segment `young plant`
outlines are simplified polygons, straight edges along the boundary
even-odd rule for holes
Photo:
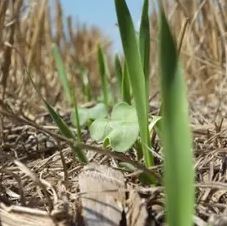
[[[127,64],[128,63],[124,62],[123,74],[122,81],[122,86],[121,91],[122,89],[122,95],[123,101],[129,104],[131,104],[130,86],[129,75],[128,71]]]
[[[103,104],[105,103],[98,103],[94,106],[89,108],[81,107],[79,107],[78,110],[80,122],[80,126],[84,126],[88,124],[91,121],[93,121],[97,119],[102,119],[106,117],[108,113],[105,105]]]
[[[75,136],[68,126],[67,125],[63,120],[60,115],[56,112],[52,106],[50,105],[42,98],[54,122],[55,122],[59,129],[62,134],[63,135],[68,138],[73,140],[73,141],[77,142],[77,140]],[[86,156],[84,152],[79,148],[75,145],[71,145],[70,147],[75,153],[78,157],[79,161],[83,163],[88,163],[87,157]]]
[[[56,66],[58,72],[58,76],[64,90],[67,100],[71,105],[72,103],[71,89],[68,81],[67,76],[60,52],[56,44],[52,44],[52,54],[54,58]]]
[[[122,82],[123,72],[121,63],[119,58],[117,54],[115,57],[114,65],[115,63],[115,73],[117,81],[118,91],[120,94],[121,92]]]
[[[145,88],[146,90],[147,104],[149,104],[149,83],[150,65],[150,32],[149,13],[149,4],[148,0],[144,0],[144,3],[142,12],[140,28],[139,35],[139,40],[140,50],[141,60],[143,65],[143,69],[145,78],[145,83],[146,87]]]
[[[98,46],[98,58],[99,68],[101,80],[102,93],[103,93],[104,104],[105,104],[107,109],[108,109],[109,101],[109,96],[108,85],[108,81],[109,73],[107,64],[105,56],[101,47],[102,46]]]
[[[133,146],[138,137],[139,130],[137,116],[135,108],[131,106],[126,103],[122,102],[115,105],[113,108],[110,118],[104,118],[95,120],[91,125],[89,131],[90,129],[91,139],[98,141],[102,141],[105,145],[109,145],[116,151],[121,152],[125,152]]]
[[[53,44],[52,49],[53,56],[55,61],[58,72],[59,79],[62,84],[64,90],[67,98],[69,102],[73,108],[73,115],[72,113],[74,120],[72,121],[76,122],[77,133],[78,141],[80,142],[82,141],[80,124],[79,120],[79,116],[76,97],[72,91],[71,87],[70,87],[69,83],[65,69],[64,64],[62,60],[60,52],[58,48],[55,44]],[[46,106],[47,104],[47,108],[51,115],[53,119],[63,134],[64,135],[66,135],[64,131],[71,131],[68,127],[60,117],[54,110],[51,106],[48,105],[46,101],[45,102]],[[78,155],[79,160],[85,163],[87,162],[86,156],[84,152],[78,148],[75,148],[73,145],[72,148]],[[75,136],[71,137],[67,138],[71,138],[75,140]],[[67,130],[65,129],[68,128]]]
[[[146,87],[145,78],[142,61],[141,60],[140,50],[138,44],[131,16],[128,8],[126,4],[125,0],[115,0],[115,5],[117,16],[120,32],[123,48],[127,64],[129,74],[129,78],[132,89],[132,92],[136,108],[139,125],[140,134],[145,164],[148,167],[153,165],[153,158],[149,149],[151,146],[148,127],[148,108]]]
[[[192,218],[193,214],[194,196],[194,183],[193,164],[192,141],[189,126],[186,95],[185,94],[185,87],[183,73],[179,62],[175,43],[162,7],[161,6],[160,19],[160,40],[159,44],[160,54],[159,59],[160,65],[162,100],[162,137],[164,149],[164,174],[166,195],[167,207],[167,221],[169,226],[192,226],[193,224]]]
[[[88,100],[88,102],[92,100],[92,91],[89,77],[89,73],[87,69],[82,66],[79,66],[78,74],[79,74],[81,80],[82,88],[83,95],[86,99],[87,102]]]

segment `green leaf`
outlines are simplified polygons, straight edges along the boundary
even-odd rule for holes
[[[104,118],[106,117],[108,112],[107,111],[105,105],[102,103],[98,103],[93,107],[89,108],[85,108],[79,107],[78,110],[80,122],[80,126],[84,126],[89,120],[92,120]],[[73,126],[74,125],[76,125],[76,122],[73,121],[74,117],[72,117]]]
[[[87,162],[88,164],[88,160],[85,153],[82,149],[75,145],[71,145],[71,147],[74,152],[78,157],[79,161],[86,164]]]
[[[129,75],[126,61],[124,64],[124,67],[122,81],[122,91],[123,101],[129,104],[131,104],[130,86]]]
[[[57,125],[61,133],[66,137],[70,139],[76,140],[76,138],[70,129],[57,112],[53,109],[51,105],[49,105],[44,99],[44,102],[53,120]],[[79,161],[84,162],[82,163],[86,163],[88,162],[87,158],[85,154],[81,149],[74,145],[71,145],[72,150],[77,154]]]
[[[146,91],[147,99],[147,103],[148,105],[149,93],[149,83],[150,65],[150,32],[149,13],[149,2],[148,0],[144,0],[142,15],[141,20],[139,36],[140,49],[141,61],[142,61],[145,78]]]
[[[60,130],[60,131],[64,136],[68,138],[75,139],[75,137],[70,129],[67,125],[63,120],[59,114],[54,110],[54,108],[45,101],[45,104],[53,120],[56,124]]]
[[[152,119],[149,125],[149,131],[152,131],[153,129],[161,119],[163,117],[157,116],[152,116]]]
[[[138,136],[138,122],[136,112],[134,108],[126,103],[122,102],[114,106],[110,119],[97,119],[91,124],[90,129],[91,138],[97,141],[101,141],[107,143],[109,142],[111,146],[115,151],[124,152],[128,150],[135,142]]]
[[[161,134],[164,150],[164,168],[165,176],[164,174],[167,206],[167,224],[170,226],[193,226],[194,187],[193,157],[192,148],[192,141],[189,124],[187,103],[186,94],[186,90],[184,82],[183,73],[179,62],[175,43],[172,35],[163,9],[161,7],[160,18],[160,43],[159,41],[160,56],[159,60],[160,64],[162,104],[162,119]]]
[[[80,66],[76,66],[78,67],[78,71],[79,77],[81,81],[82,87],[82,91],[84,96],[88,102],[91,101],[92,97],[92,91],[89,77],[89,73],[87,69],[86,69],[82,66],[78,65]]]
[[[145,163],[145,165],[149,167],[153,164],[153,159],[151,153],[147,147],[151,146],[149,137],[147,103],[145,79],[140,53],[137,41],[136,35],[132,21],[131,15],[125,2],[125,0],[115,0],[115,5],[118,21],[122,43],[125,56],[127,63],[129,73],[129,77],[131,85],[138,118],[141,139],[143,147],[143,152]]]
[[[52,44],[52,52],[56,65],[58,73],[59,79],[63,87],[66,97],[70,104],[72,104],[71,91],[70,86],[68,81],[67,76],[64,65],[60,52],[56,44]]]
[[[106,106],[107,109],[108,107],[109,102],[108,83],[108,79],[109,75],[108,66],[106,60],[106,58],[101,47],[99,45],[98,48],[98,58],[99,68],[101,79],[102,90],[103,94],[104,102]]]
[[[118,85],[118,90],[121,91],[122,84],[122,80],[123,74],[121,63],[119,58],[117,54],[115,57],[115,74],[117,79]]]

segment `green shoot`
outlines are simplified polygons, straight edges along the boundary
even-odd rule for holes
[[[76,97],[75,96],[69,84],[69,83],[62,58],[60,52],[58,48],[55,44],[53,44],[52,49],[52,51],[56,65],[58,72],[59,79],[62,84],[64,90],[67,98],[69,102],[73,108],[73,115],[75,119],[76,124],[78,139],[79,142],[83,141],[82,140],[81,130],[80,126],[78,110]],[[53,119],[59,128],[62,133],[66,136],[68,134],[64,132],[71,131],[68,127],[60,117],[58,114],[54,113],[54,109],[47,105],[47,102],[45,102],[50,113]],[[80,149],[72,147],[73,151],[74,149],[78,155],[78,157],[83,163],[87,162],[87,160],[85,154],[82,150],[78,150]],[[72,138],[75,140],[74,136],[70,138]],[[65,129],[68,128],[67,130]]]
[[[115,65],[115,73],[117,80],[118,85],[118,89],[119,93],[121,92],[122,82],[123,73],[121,63],[119,58],[117,54],[115,57],[115,63],[114,61]]]
[[[105,103],[107,110],[108,108],[109,103],[108,88],[108,79],[109,75],[108,68],[105,56],[104,55],[102,48],[99,45],[98,47],[98,58],[99,68],[101,79],[101,84],[103,95],[104,101],[104,105]]]
[[[185,92],[185,85],[183,79],[183,73],[181,69],[177,54],[176,45],[174,41],[166,18],[163,9],[161,9],[160,16],[160,41],[159,45],[160,53],[160,67],[161,79],[162,101],[162,113],[163,117],[162,121],[162,135],[165,159],[164,163],[165,183],[167,206],[167,221],[169,226],[192,226],[193,222],[192,218],[193,214],[194,196],[194,186],[193,163],[192,142],[189,124],[187,106],[187,102]]]
[[[153,165],[153,157],[151,153],[147,147],[151,147],[149,135],[148,124],[148,117],[146,91],[145,79],[143,67],[141,60],[140,52],[131,16],[127,6],[125,0],[115,0],[115,5],[118,21],[122,43],[125,56],[128,68],[129,73],[129,77],[132,89],[133,96],[136,108],[142,145],[145,164],[148,167]]]
[[[75,136],[66,124],[62,119],[58,113],[44,100],[44,102],[52,118],[58,127],[61,133],[66,137],[73,140],[76,140]],[[83,163],[87,163],[88,161],[84,152],[79,148],[73,145],[71,145],[72,150],[77,154],[79,160]]]
[[[79,68],[79,75],[81,80],[82,86],[82,90],[83,94],[86,98],[86,99],[88,102],[91,101],[92,97],[92,91],[90,82],[89,77],[89,73],[87,69],[82,67],[81,65]]]
[[[147,105],[149,105],[149,83],[150,65],[150,32],[149,13],[149,2],[148,0],[144,0],[143,10],[142,12],[140,28],[139,37],[140,52],[142,64],[143,64],[143,67],[145,79],[147,102]]]
[[[70,104],[72,103],[71,91],[70,86],[68,81],[67,76],[60,52],[56,44],[53,44],[52,47],[52,53],[55,61],[59,79],[62,85],[67,99]]]
[[[129,104],[131,104],[130,86],[129,75],[126,61],[124,64],[124,67],[122,81],[122,93],[123,101]]]

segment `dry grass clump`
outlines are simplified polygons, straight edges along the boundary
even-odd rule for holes
[[[221,103],[219,102],[224,101],[223,96],[226,91],[226,84],[227,72],[226,68],[227,56],[227,17],[226,15],[227,5],[225,1],[213,0],[195,0],[191,1],[187,0],[182,0],[174,1],[170,0],[165,2],[165,7],[168,13],[172,26],[172,28],[179,44],[183,28],[187,20],[189,21],[185,32],[181,49],[181,58],[183,58],[184,68],[188,79],[189,89],[189,93],[191,94],[191,98],[202,99],[207,103],[214,100],[216,107]],[[153,33],[150,37],[156,37],[157,15],[155,11],[151,16],[152,25],[151,29]],[[154,60],[156,54],[157,40],[152,40],[153,48],[151,48],[151,54]],[[152,71],[152,76],[156,78],[157,71],[155,66],[151,66],[155,68]]]
[[[81,65],[89,71],[93,87],[97,89],[98,85],[98,72],[96,66],[97,62],[96,57],[96,49],[97,43],[102,42],[109,44],[109,42],[96,27],[88,28],[80,25],[74,26],[70,17],[65,24],[65,20],[59,0],[49,2],[46,0],[27,2],[29,1],[17,0],[19,1],[0,1],[0,47],[1,45],[0,56],[1,72],[0,76],[1,86],[1,99],[11,96],[14,101],[19,100],[20,104],[33,109],[33,112],[39,102],[29,81],[24,72],[25,64],[32,74],[34,80],[44,96],[47,98],[50,103],[54,104],[58,101],[63,100],[62,96],[62,92],[57,78],[55,64],[51,52],[51,46],[54,41],[60,48],[68,73],[70,80],[79,91],[81,84],[80,71]],[[104,45],[104,49],[108,49],[109,45]],[[27,106],[28,101],[31,103]]]

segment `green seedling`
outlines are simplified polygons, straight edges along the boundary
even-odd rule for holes
[[[139,130],[141,138],[141,141],[143,149],[143,153],[146,167],[153,166],[153,157],[151,153],[147,147],[151,147],[150,136],[149,138],[148,121],[148,108],[146,87],[145,78],[142,61],[141,60],[140,50],[138,44],[131,16],[127,6],[124,0],[115,0],[115,5],[120,33],[124,52],[129,74],[129,78],[132,89],[132,92],[136,108],[139,126]]]
[[[80,143],[82,141],[80,123],[76,97],[70,86],[67,76],[62,58],[60,52],[58,48],[55,44],[53,44],[52,49],[53,56],[56,64],[59,79],[63,87],[66,96],[69,103],[73,108],[73,114],[72,114],[74,117],[73,122],[74,120],[77,129],[77,139]],[[67,126],[68,127],[64,122],[60,117],[58,114],[54,114],[54,110],[53,107],[51,112],[51,108],[47,106],[48,110],[50,113],[53,119],[61,131],[63,133]],[[78,148],[76,148],[72,147],[73,151],[74,149],[78,155],[78,158],[83,162],[87,162],[86,156],[84,152]],[[72,137],[75,141],[76,138]],[[68,132],[70,129],[68,128]]]
[[[130,86],[129,75],[128,71],[127,64],[128,63],[124,62],[124,67],[122,81],[122,95],[123,101],[129,104],[131,104]]]
[[[87,101],[91,101],[92,99],[92,91],[90,82],[89,78],[89,74],[88,70],[87,70],[81,66],[79,68],[79,75],[81,80],[82,88],[83,95],[85,96],[86,100]]]
[[[108,113],[104,104],[103,103],[99,103],[94,106],[95,107],[88,108],[84,108],[80,107],[78,108],[78,112],[80,120],[80,126],[84,126],[88,124],[86,123],[89,123],[89,121],[93,121],[97,119],[101,119],[106,117]],[[72,117],[72,121],[76,126],[76,122],[74,121],[75,117]]]
[[[117,81],[118,86],[118,90],[119,94],[121,92],[122,82],[123,72],[121,63],[119,58],[117,54],[115,57],[115,63],[114,61],[115,65],[115,73]]]
[[[56,111],[44,100],[44,102],[54,122],[55,122],[59,129],[62,134],[63,135],[68,138],[74,140],[76,143],[77,139],[73,133],[67,125]],[[77,154],[79,160],[83,163],[87,163],[88,161],[85,154],[82,150],[77,147],[73,145],[71,145],[72,150]]]
[[[149,84],[150,64],[150,32],[149,13],[149,1],[147,0],[145,0],[143,6],[142,14],[141,19],[140,29],[139,34],[139,41],[141,60],[142,62],[145,79],[146,91],[146,95],[147,99],[146,101],[148,105],[149,101]]]
[[[71,90],[67,77],[67,76],[60,52],[56,44],[52,44],[52,52],[55,62],[58,73],[58,76],[64,90],[67,100],[71,105],[72,101]]]
[[[109,72],[108,69],[106,58],[101,47],[99,45],[98,47],[98,58],[99,68],[101,80],[101,84],[103,97],[104,103],[105,104],[107,109],[108,109],[109,102],[109,98],[108,83]]]
[[[169,226],[193,226],[194,185],[193,160],[192,146],[192,142],[189,124],[185,86],[184,81],[182,68],[180,66],[175,43],[162,7],[161,6],[160,19],[160,40],[159,44],[160,54],[159,59],[160,65],[162,100],[162,109],[161,134],[164,151],[164,173],[167,207],[167,222]]]
[[[115,151],[124,152],[130,149],[137,139],[138,137],[139,130],[137,117],[136,110],[131,106],[126,103],[122,102],[114,106],[111,115],[109,119],[98,119],[93,122],[89,128],[92,140],[101,141],[106,145],[110,145]]]
[[[76,142],[77,142],[77,140],[74,134],[61,117],[54,109],[44,98],[36,86],[32,78],[29,70],[26,70],[26,73],[32,84],[36,92],[39,96],[45,105],[53,120],[56,124],[58,127],[60,131],[66,138],[71,139]],[[86,156],[82,150],[76,147],[76,145],[71,145],[72,150],[73,150],[78,157],[79,161],[83,163],[87,163],[88,161],[86,157]],[[25,66],[27,65],[25,64],[24,64]]]

